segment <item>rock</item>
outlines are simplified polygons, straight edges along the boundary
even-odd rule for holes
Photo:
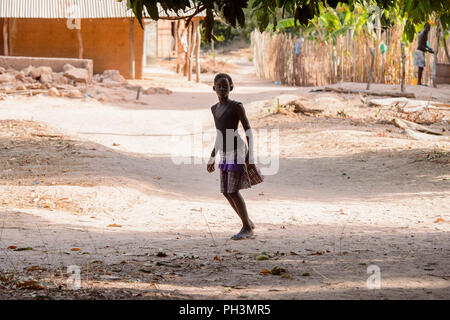
[[[58,73],[53,73],[52,79],[53,77],[53,83],[56,85],[65,85],[69,84],[69,79],[67,77],[66,78],[62,72]]]
[[[94,74],[93,79],[94,82],[101,82],[102,80],[102,76],[99,74]]]
[[[88,83],[89,79],[89,73],[87,69],[81,68],[71,68],[73,69],[68,69],[65,71],[64,72],[64,76],[76,82]]]
[[[104,80],[108,80],[122,83],[127,81],[125,79],[118,70],[111,69],[109,70],[105,70],[102,75],[103,82]]]
[[[76,68],[70,64],[65,64],[63,67],[63,72],[66,72],[70,70]]]
[[[37,81],[32,78],[28,76],[25,77],[21,80],[25,83],[30,83],[28,84],[34,83]]]
[[[23,80],[25,77],[25,73],[23,71],[19,71],[15,76],[16,79],[19,80]]]
[[[26,88],[29,89],[40,89],[42,88],[42,84],[40,83],[28,83],[30,84],[25,84]]]
[[[39,79],[44,75],[50,75],[51,77],[52,71],[52,67],[42,66],[37,68],[31,67],[29,70],[29,76],[30,76],[34,79],[38,80]]]
[[[147,95],[152,94],[170,94],[173,92],[170,90],[165,88],[157,87],[149,87],[144,90],[143,93]]]
[[[26,90],[26,88],[24,84],[21,83],[19,84],[15,87],[15,90]]]
[[[15,81],[15,77],[7,73],[3,73],[5,74],[0,74],[0,83],[14,83]]]
[[[51,87],[51,83],[47,82],[45,83],[41,83],[40,88],[43,89],[50,89]]]
[[[30,77],[33,70],[34,70],[34,66],[33,68],[31,65],[27,67],[22,70],[22,72],[26,75],[24,76]]]
[[[82,98],[84,97],[81,91],[77,89],[73,89],[73,90],[68,91],[66,94],[67,97],[72,98]]]
[[[57,97],[61,96],[61,93],[54,87],[53,87],[49,89],[48,94],[50,96]]]
[[[9,86],[4,86],[6,87],[2,87],[2,91],[7,94],[12,92],[14,89]]]
[[[40,82],[44,84],[47,83],[51,83],[53,80],[52,73],[49,74],[45,73],[43,74],[41,74],[40,78]]]
[[[51,75],[53,72],[52,68],[47,66],[42,66],[38,68],[39,71],[42,77],[43,74]]]

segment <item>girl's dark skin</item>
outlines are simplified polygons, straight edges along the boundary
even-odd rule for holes
[[[243,226],[239,233],[232,238],[243,239],[253,236],[253,230],[255,227],[252,221],[249,219],[245,202],[242,196],[238,191],[233,193],[223,193],[225,197],[242,221]],[[219,101],[216,111],[219,114],[223,113],[229,104],[230,101],[229,94],[232,88],[227,78],[219,78],[212,88],[217,94]],[[215,150],[214,148],[211,154],[211,159],[207,166],[207,171],[211,173],[215,170],[215,163],[214,159],[215,155]],[[247,118],[241,121],[245,131],[249,130],[250,128]],[[246,162],[248,165],[250,149],[250,143],[249,136],[247,136],[247,143],[249,146],[249,152],[246,156]]]

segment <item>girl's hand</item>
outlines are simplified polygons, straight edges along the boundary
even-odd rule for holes
[[[214,171],[215,171],[215,162],[211,162],[213,163],[208,163],[207,166],[207,171],[210,173]]]

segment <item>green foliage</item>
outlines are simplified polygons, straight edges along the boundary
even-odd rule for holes
[[[385,10],[380,8],[374,4],[374,1],[361,1],[361,3],[355,3],[351,6],[340,2],[335,8],[327,7],[319,4],[319,15],[311,19],[306,31],[309,36],[309,38],[327,43],[331,41],[335,44],[338,37],[345,34],[351,29],[354,35],[359,34],[362,32],[374,37],[376,36],[376,30],[391,23],[392,17],[385,14]]]
[[[157,7],[158,2],[166,13],[173,9],[176,13],[180,10],[187,11],[194,3],[195,9],[193,15],[206,11],[206,17],[204,23],[204,36],[208,39],[214,38],[212,34],[215,23],[214,14],[219,15],[224,19],[226,23],[235,28],[245,29],[247,21],[252,20],[260,31],[265,31],[270,24],[275,31],[279,28],[284,28],[283,24],[289,24],[286,29],[298,27],[306,28],[311,25],[326,29],[328,33],[326,37],[332,40],[336,34],[343,32],[351,25],[357,27],[358,31],[373,30],[372,25],[383,25],[387,26],[392,23],[404,23],[404,39],[410,42],[427,21],[439,18],[444,29],[448,29],[450,22],[450,0],[350,0],[345,1],[327,0],[190,0],[167,0],[163,1],[151,0],[126,0],[127,4],[141,24],[144,17],[150,17],[155,20],[160,19]],[[345,12],[335,10],[343,7],[349,8]],[[283,22],[279,24],[280,17]],[[249,9],[248,13],[245,9]]]

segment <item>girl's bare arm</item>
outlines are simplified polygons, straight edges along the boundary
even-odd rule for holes
[[[244,108],[242,104],[243,103],[239,103],[237,107],[237,113],[240,121],[246,133],[246,137],[248,146],[248,152],[246,156],[246,161],[249,163],[254,164],[253,149],[253,133]]]

